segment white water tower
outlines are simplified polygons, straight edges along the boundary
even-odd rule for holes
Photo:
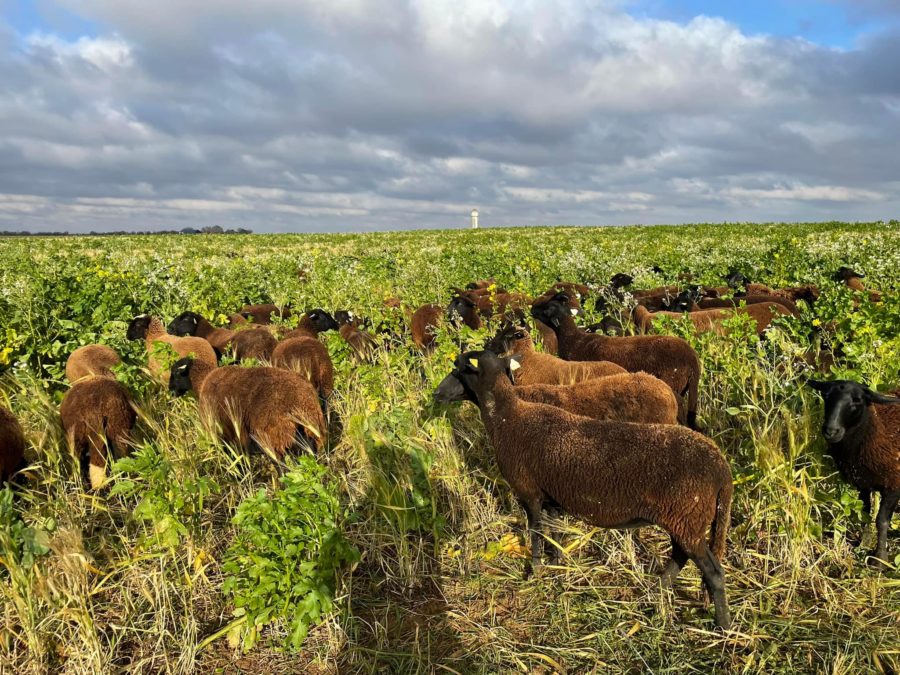
[[[472,209],[471,214],[471,225],[472,229],[478,229],[478,218],[479,216],[477,208],[476,209]]]

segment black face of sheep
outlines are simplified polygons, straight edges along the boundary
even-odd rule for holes
[[[167,327],[167,332],[172,335],[179,336],[195,336],[201,319],[200,315],[194,312],[189,311],[185,311],[174,318]]]
[[[864,420],[867,408],[871,403],[890,404],[900,403],[900,399],[880,394],[871,390],[867,387],[853,381],[841,380],[828,382],[811,380],[807,384],[821,393],[825,407],[822,435],[829,444],[836,444],[841,442],[849,432],[856,428]]]
[[[842,281],[846,281],[852,278],[865,278],[865,274],[856,271],[851,268],[842,265],[833,276],[834,280],[839,282]]]
[[[570,309],[568,305],[570,301],[569,296],[565,293],[558,293],[551,298],[545,301],[533,305],[531,309],[531,315],[536,319],[554,328],[559,328],[563,318],[567,315],[572,315],[577,314],[577,310]]]
[[[750,283],[750,279],[740,272],[733,269],[725,279],[729,288],[736,289]]]
[[[665,274],[663,269],[659,266],[658,265],[654,265],[651,269],[652,272],[659,275],[663,275]]]
[[[478,402],[475,387],[479,374],[480,357],[487,352],[471,351],[459,354],[455,361],[454,370],[442,380],[435,391],[434,398],[437,403],[448,403],[464,401]],[[519,360],[517,356],[507,357],[501,357],[490,351],[496,362],[513,383],[515,380],[513,372],[519,367]]]
[[[192,390],[192,383],[190,377],[191,368],[193,364],[193,358],[186,357],[176,362],[171,368],[169,382],[169,389],[172,394],[176,396],[181,396]]]
[[[447,316],[452,325],[458,326],[460,322],[466,323],[470,323],[474,322],[477,309],[475,302],[464,296],[458,295],[450,301],[447,311]]]
[[[126,337],[129,340],[140,340],[145,338],[151,322],[151,317],[145,314],[143,315],[139,315],[132,319],[127,328]]]
[[[324,310],[319,308],[308,311],[308,316],[316,332],[324,332],[330,330],[337,330],[339,327],[338,323],[333,316]]]
[[[610,279],[610,285],[613,289],[618,290],[631,285],[633,282],[633,278],[631,275],[624,273],[617,273]]]
[[[505,326],[491,339],[485,343],[484,349],[499,355],[504,355],[511,351],[518,340],[522,340],[529,336],[525,327],[520,325],[510,324]]]

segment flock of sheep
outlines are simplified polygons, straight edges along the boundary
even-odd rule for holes
[[[727,457],[697,427],[700,360],[690,344],[679,337],[649,334],[659,316],[687,316],[696,331],[727,332],[727,320],[739,314],[748,315],[761,335],[776,317],[798,313],[797,302],[814,303],[820,295],[817,287],[768,288],[734,272],[723,287],[678,286],[626,291],[633,278],[619,273],[598,293],[582,284],[559,282],[535,299],[501,289],[490,279],[454,291],[448,304],[427,304],[413,311],[394,298],[385,301],[386,312],[396,312],[419,353],[434,348],[438,327],[464,324],[476,330],[489,321],[499,330],[478,351],[462,351],[434,394],[439,403],[469,401],[477,405],[502,474],[525,511],[531,536],[532,570],[540,567],[544,545],[542,511],[554,507],[601,528],[628,528],[655,524],[671,535],[672,553],[661,579],[670,584],[689,559],[697,565],[715,608],[716,624],[724,629],[731,625],[721,561],[725,552],[734,487]],[[175,395],[195,392],[202,420],[228,443],[247,449],[261,449],[278,463],[295,445],[319,451],[328,439],[328,402],[334,388],[334,367],[319,333],[337,329],[358,359],[371,359],[377,350],[406,343],[384,326],[370,333],[367,321],[348,311],[311,310],[297,317],[288,306],[249,305],[230,317],[230,328],[217,328],[197,312],[185,311],[165,326],[157,317],[139,315],[128,324],[127,338],[146,342],[148,372]],[[873,491],[881,493],[874,560],[887,563],[887,531],[900,495],[900,409],[892,406],[900,401],[851,381],[809,382],[823,396],[825,411],[822,433],[843,477],[858,489],[868,512]],[[114,378],[119,355],[107,346],[96,344],[79,348],[67,359],[66,375],[71,384],[60,407],[61,419],[69,444],[93,490],[107,481],[107,460],[127,453],[136,416],[128,389]],[[15,416],[0,406],[0,480],[8,480],[24,464],[25,438]],[[875,302],[881,295],[863,288],[858,272],[841,267],[835,277]],[[575,320],[590,295],[604,320],[586,329]],[[218,365],[223,355],[269,365]],[[529,325],[529,314],[544,351],[536,351]],[[560,551],[551,535],[550,555],[554,560]],[[626,335],[629,318],[637,335]]]

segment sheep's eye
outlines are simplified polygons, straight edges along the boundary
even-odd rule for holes
[[[862,398],[858,397],[852,397],[851,401],[853,405],[858,405],[862,404]]]
[[[517,332],[514,336],[515,339],[520,339],[524,338],[524,333],[520,332]]]

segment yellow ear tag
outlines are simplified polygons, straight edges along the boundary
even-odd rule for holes
[[[470,358],[469,360],[469,364],[474,368],[477,370],[478,366],[478,360],[475,358]]]
[[[570,308],[570,312],[572,316],[576,316],[578,314],[578,310],[573,308]]]
[[[510,368],[511,372],[515,372],[517,370],[521,367],[520,363],[516,360],[511,358],[510,363]]]

